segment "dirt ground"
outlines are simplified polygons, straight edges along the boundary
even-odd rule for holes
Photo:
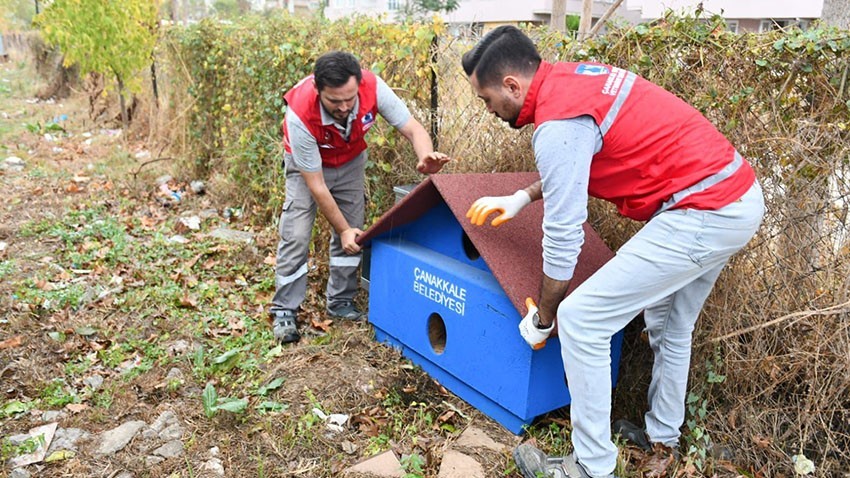
[[[264,311],[273,288],[271,259],[276,241],[274,226],[258,227],[210,190],[203,195],[190,193],[189,178],[173,178],[165,184],[183,195],[178,203],[158,188],[157,177],[174,172],[168,161],[153,163],[152,146],[119,130],[119,126],[91,123],[82,97],[59,101],[35,101],[29,69],[15,62],[0,65],[6,90],[1,103],[2,160],[13,156],[23,159],[23,170],[0,170],[3,203],[0,207],[0,436],[4,437],[4,460],[23,451],[7,439],[54,420],[60,429],[78,429],[88,433],[65,453],[23,468],[33,476],[216,476],[204,468],[215,446],[226,476],[333,476],[375,453],[392,449],[412,476],[437,476],[441,453],[472,423],[502,443],[515,443],[517,438],[452,395],[392,349],[375,342],[368,323],[330,323],[324,318],[319,268],[311,272],[312,284],[301,320],[313,325],[297,346],[277,347],[271,336]],[[135,420],[151,424],[165,411],[173,412],[181,426],[182,453],[175,459],[150,460],[155,442],[138,435],[117,453],[99,454],[99,434]],[[212,384],[220,397],[248,397],[248,407],[239,414],[221,410],[209,417],[201,399],[207,384]],[[513,476],[508,452],[476,455],[488,476]],[[208,236],[216,226],[254,234],[251,244],[216,241]],[[349,416],[341,431],[331,432],[312,410]],[[208,210],[198,230],[185,227],[179,218],[196,216]],[[105,232],[107,226],[118,230],[118,236]],[[14,472],[6,465],[0,477]],[[181,235],[187,243],[169,241]]]
[[[380,452],[392,450],[409,478],[440,477],[443,458],[473,426],[504,446],[497,451],[459,447],[479,464],[484,476],[519,477],[509,452],[521,439],[459,399],[388,346],[377,343],[368,322],[330,322],[323,312],[323,262],[315,259],[301,321],[305,336],[298,344],[281,347],[272,338],[265,314],[274,287],[272,267],[277,238],[274,224],[259,224],[208,181],[203,195],[191,189],[192,177],[183,177],[173,161],[155,157],[160,147],[111,123],[94,123],[87,117],[87,100],[78,94],[64,101],[37,101],[32,97],[36,81],[24,63],[0,63],[0,184],[3,193],[0,208],[0,431],[4,461],[23,453],[29,442],[11,439],[41,425],[57,423],[57,431],[77,438],[50,449],[42,459],[16,470],[8,464],[0,469],[0,476],[91,477],[192,477],[196,476],[331,477]],[[615,394],[615,409],[629,418],[639,417],[642,404],[633,400],[646,382],[647,356],[624,351],[620,388],[636,393]],[[527,434],[551,451],[568,451],[568,410],[558,410],[546,416]],[[625,476],[700,476],[692,466],[680,466],[675,473],[633,449],[620,447]],[[139,424],[138,433],[116,450],[104,450],[104,437],[118,426]],[[167,415],[176,429],[167,440],[158,426]],[[219,238],[218,229],[250,236],[249,240]],[[333,428],[323,416],[345,415],[343,426]],[[640,340],[631,331],[626,343]],[[365,292],[357,301],[366,306]]]

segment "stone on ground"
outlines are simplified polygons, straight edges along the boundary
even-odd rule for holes
[[[347,476],[358,475],[356,474],[385,478],[399,478],[404,476],[403,470],[399,461],[393,452],[390,450],[370,458],[346,470],[342,473]]]
[[[96,453],[100,455],[110,455],[124,448],[146,424],[144,421],[139,420],[127,422],[115,428],[102,433],[100,445]]]
[[[457,439],[456,445],[470,448],[483,448],[497,452],[500,452],[509,447],[493,440],[481,429],[474,427],[469,427],[463,432],[458,440]]]
[[[447,450],[443,456],[439,472],[438,478],[486,478],[483,468],[476,460],[469,456],[454,450]]]

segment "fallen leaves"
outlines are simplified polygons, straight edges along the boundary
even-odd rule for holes
[[[81,403],[70,403],[65,406],[65,407],[68,411],[74,414],[81,412],[89,408],[89,406],[85,404]]]
[[[321,330],[324,332],[328,332],[333,324],[333,320],[329,319],[323,320],[319,318],[313,317],[311,320],[311,326],[316,329]]]
[[[23,344],[23,336],[19,335],[2,341],[0,341],[0,350],[19,347]]]

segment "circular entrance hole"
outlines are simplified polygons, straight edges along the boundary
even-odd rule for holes
[[[464,252],[470,260],[474,261],[480,258],[480,254],[468,236],[465,231],[462,236],[462,244]]]
[[[429,317],[428,322],[428,330],[429,340],[433,350],[436,354],[440,355],[444,352],[446,343],[446,329],[444,321],[440,315],[436,313],[432,313]]]

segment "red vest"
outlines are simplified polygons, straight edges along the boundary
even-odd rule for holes
[[[592,159],[588,191],[590,195],[613,202],[622,215],[638,220],[648,220],[674,194],[718,173],[733,160],[736,154],[734,147],[700,112],[668,91],[628,71],[607,65],[591,63],[550,63],[542,62],[532,82],[517,121],[517,126],[533,123],[539,125],[546,121],[573,118],[584,115],[591,115],[603,133],[603,147]],[[674,208],[718,209],[740,198],[754,183],[755,173],[744,160],[742,165],[728,177],[702,191],[693,193],[675,204]]]
[[[312,80],[312,75],[302,80],[283,96],[287,104],[301,120],[316,140],[322,160],[323,167],[336,168],[352,160],[366,149],[365,134],[375,123],[377,114],[377,81],[375,75],[367,70],[362,70],[362,79],[359,85],[359,107],[356,117],[351,123],[350,135],[347,142],[334,124],[323,125],[322,120],[320,99]],[[284,137],[284,147],[287,154],[292,152],[285,121],[281,127]]]

